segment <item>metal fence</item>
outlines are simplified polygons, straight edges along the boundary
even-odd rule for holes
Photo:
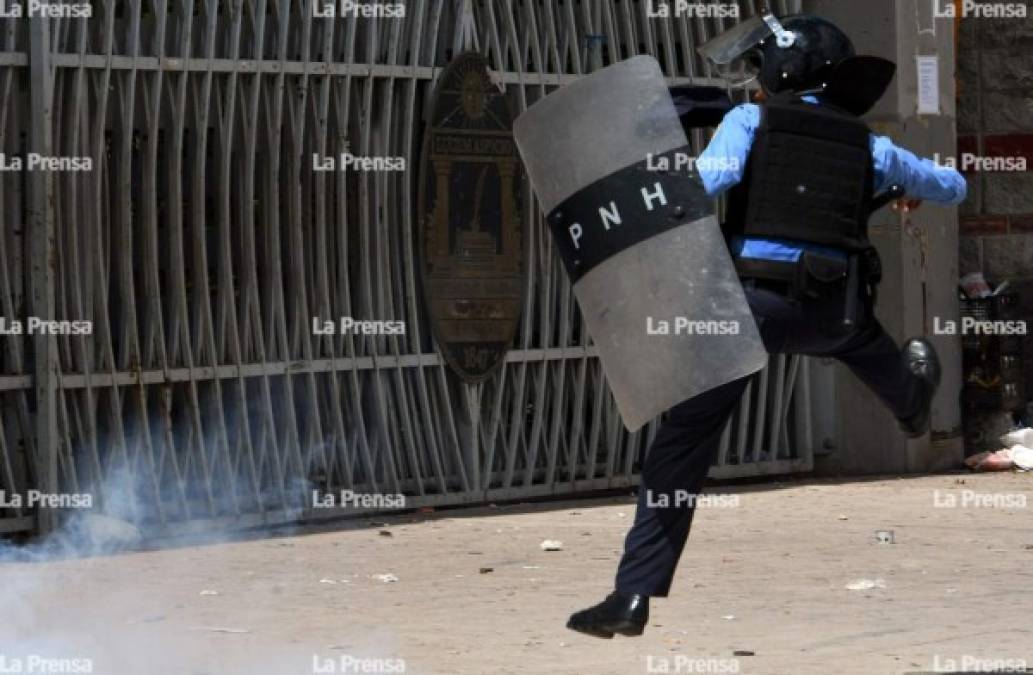
[[[674,83],[715,82],[694,52],[695,45],[731,24],[722,18],[649,18],[647,3],[627,0],[407,0],[404,18],[318,18],[311,0],[94,0],[90,18],[4,18],[0,20],[0,150],[6,158],[89,157],[90,171],[0,171],[0,311],[7,326],[36,317],[91,321],[91,334],[49,335],[34,331],[0,337],[0,488],[8,496],[30,490],[93,494],[95,507],[144,524],[153,533],[282,522],[343,512],[308,508],[310,490],[406,494],[408,506],[454,504],[568,493],[635,484],[634,460],[655,432],[655,423],[633,435],[623,429],[562,269],[529,192],[524,195],[524,302],[519,330],[502,370],[481,385],[462,385],[452,378],[433,345],[417,290],[413,173],[316,173],[306,159],[313,154],[401,155],[417,167],[423,110],[434,79],[453,54],[469,47],[485,53],[517,112],[573,78],[637,53],[653,54]],[[779,357],[752,385],[727,429],[715,475],[726,477],[808,470],[812,452],[806,359]],[[409,329],[401,336],[323,336],[312,334],[312,316],[402,319]],[[8,503],[0,512],[0,533],[53,528],[55,510]],[[754,15],[753,3],[743,2],[742,17]]]

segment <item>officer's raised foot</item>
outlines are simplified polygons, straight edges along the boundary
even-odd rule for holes
[[[567,627],[571,629],[591,636],[609,639],[616,634],[627,636],[637,636],[641,635],[648,620],[648,596],[634,594],[626,595],[615,591],[599,604],[573,614],[568,620]]]
[[[916,414],[905,420],[901,420],[900,424],[903,431],[913,438],[920,437],[928,431],[932,401],[941,379],[942,370],[938,356],[932,344],[925,340],[916,338],[908,341],[903,347],[903,356],[908,369],[922,381],[922,400],[920,409]]]

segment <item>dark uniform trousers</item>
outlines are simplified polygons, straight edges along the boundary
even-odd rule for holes
[[[698,494],[716,455],[724,426],[750,379],[746,377],[701,394],[670,409],[644,459],[635,521],[625,540],[625,550],[616,575],[616,589],[622,593],[664,597],[668,594],[676,566],[685,544],[693,516],[692,500],[676,501],[675,494]],[[874,318],[866,317],[853,329],[843,328],[843,296],[822,300],[791,300],[778,292],[746,283],[746,295],[768,352],[799,354],[836,358],[848,366],[899,419],[907,419],[919,411],[922,393],[920,382],[905,365],[900,348]],[[666,495],[669,507],[647,506],[647,493],[655,504]]]

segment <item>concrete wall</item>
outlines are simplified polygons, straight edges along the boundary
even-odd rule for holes
[[[1010,278],[1022,295],[1026,320],[1033,320],[1033,12],[1032,8],[1028,19],[966,19],[960,22],[958,53],[958,151],[986,157],[1024,157],[1030,170],[1023,172],[967,172],[971,198],[961,207],[960,268],[961,274],[981,270],[993,284]],[[1033,335],[1025,340],[1026,392],[1033,392],[1033,339]]]

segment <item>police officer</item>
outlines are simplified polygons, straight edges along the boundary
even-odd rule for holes
[[[794,15],[781,20],[767,14],[744,23],[699,50],[719,65],[753,68],[761,84],[760,104],[742,104],[726,114],[696,167],[711,197],[729,190],[728,213],[723,228],[767,351],[836,358],[848,366],[894,414],[904,432],[914,438],[927,432],[932,398],[940,380],[940,366],[932,344],[914,338],[900,348],[872,315],[879,274],[878,258],[866,237],[867,218],[893,186],[899,186],[911,199],[958,205],[966,196],[966,183],[959,174],[894,145],[888,138],[874,135],[859,118],[879,99],[893,76],[894,64],[876,57],[856,56],[850,39],[832,23],[810,15]],[[647,621],[649,597],[666,597],[690,528],[694,503],[675,496],[698,494],[716,454],[723,428],[750,379],[745,377],[678,404],[668,412],[643,463],[636,516],[616,576],[615,590],[602,603],[571,615],[568,628],[601,638],[641,634]]]

